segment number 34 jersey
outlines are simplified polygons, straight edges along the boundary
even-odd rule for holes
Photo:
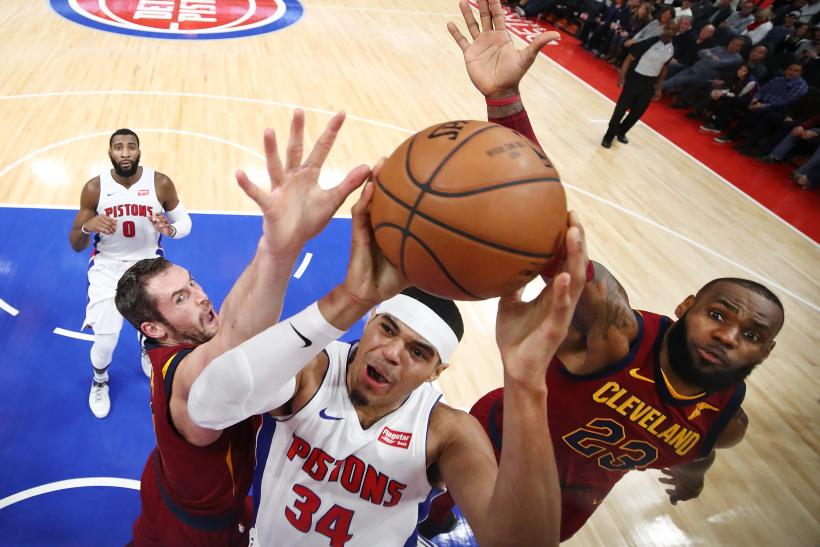
[[[97,209],[97,215],[105,215],[115,220],[117,224],[114,234],[108,235],[99,233],[94,236],[94,252],[117,260],[138,260],[157,257],[160,246],[160,234],[155,229],[150,221],[151,214],[163,212],[162,206],[157,197],[155,186],[155,171],[151,168],[143,166],[141,178],[127,189],[112,178],[110,170],[103,170],[100,175],[100,192]]]
[[[427,477],[426,448],[430,413],[442,394],[426,382],[411,393],[403,405],[365,430],[361,426],[347,390],[345,379],[350,345],[335,341],[325,349],[329,357],[328,369],[321,385],[309,403],[293,415],[266,421],[257,443],[257,470],[262,469],[261,487],[255,482],[254,490],[257,503],[256,530],[259,545],[266,547],[301,546],[399,546],[417,543],[415,535],[420,503],[425,501],[432,488]]]
[[[604,495],[628,470],[671,467],[710,454],[717,438],[737,411],[745,394],[744,383],[718,392],[687,397],[676,394],[660,368],[658,356],[664,333],[672,322],[668,318],[647,312],[635,312],[640,331],[627,357],[596,374],[581,376],[571,374],[556,358],[548,368],[549,404],[549,418],[562,487],[599,487]]]

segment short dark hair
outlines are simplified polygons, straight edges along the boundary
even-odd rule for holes
[[[765,286],[761,284],[751,280],[740,278],[717,278],[705,284],[696,294],[696,299],[712,287],[721,283],[728,283],[740,286],[762,296],[774,304],[780,309],[782,318],[781,323],[778,327],[778,332],[785,319],[785,314],[784,307],[780,299],[769,289]]]
[[[144,322],[166,322],[158,310],[154,301],[146,292],[146,284],[151,278],[172,266],[171,262],[162,257],[139,260],[125,272],[118,282],[115,297],[115,304],[118,311],[136,330],[141,331],[140,325]]]
[[[463,320],[456,304],[451,300],[442,298],[432,295],[413,286],[402,291],[402,294],[420,302],[429,308],[451,327],[459,342],[461,341],[464,331]]]
[[[111,136],[109,140],[109,147],[112,147],[113,143],[113,139],[117,136],[122,135],[132,135],[136,140],[139,148],[140,143],[139,138],[135,132],[129,129],[125,128],[120,128],[115,131]]]

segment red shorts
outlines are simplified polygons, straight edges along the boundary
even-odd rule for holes
[[[610,490],[611,486],[607,488],[579,485],[565,485],[561,476],[561,466],[559,466],[559,476],[562,480],[561,489],[561,527],[560,540],[565,541],[577,532],[589,518]],[[495,450],[496,460],[500,460],[503,416],[503,388],[498,388],[479,399],[471,409],[469,413],[477,418],[487,433]],[[434,522],[443,522],[447,514],[454,504],[448,493],[444,493],[433,500],[431,505],[430,516]]]
[[[132,528],[133,544],[137,547],[200,547],[247,546],[249,541],[248,535],[253,516],[253,506],[251,497],[245,497],[241,514],[236,522],[219,530],[213,531],[198,529],[187,524],[174,515],[163,500],[152,463],[153,453],[147,463],[142,476],[140,494],[142,505],[141,512]]]

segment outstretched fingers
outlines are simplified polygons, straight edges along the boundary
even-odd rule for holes
[[[266,161],[266,166],[272,189],[278,186],[283,182],[285,175],[284,167],[279,156],[275,132],[269,128],[264,131],[264,145]]]
[[[238,183],[247,196],[251,198],[260,208],[264,210],[266,193],[264,192],[248,178],[245,172],[241,170],[237,170],[235,175]]]
[[[447,22],[447,28],[453,38],[462,51],[466,51],[470,44],[467,39],[453,22]]]
[[[335,114],[328,123],[325,129],[315,144],[310,154],[305,162],[305,166],[321,168],[329,154],[334,144],[339,131],[343,124],[346,116],[345,112],[341,111]]]
[[[491,28],[482,25],[483,30],[489,30],[493,29],[498,30],[506,30],[505,18],[505,14],[501,4],[500,0],[490,0],[488,8],[491,18]]]
[[[371,175],[371,170],[369,166],[362,164],[352,169],[346,176],[341,183],[327,191],[333,195],[334,206],[338,209],[345,200],[353,191],[361,186]],[[361,196],[353,208],[354,213],[356,208],[362,200]]]
[[[286,160],[285,169],[287,173],[300,167],[302,160],[304,144],[303,145],[305,116],[303,109],[296,109],[292,119],[289,138],[286,155]]]
[[[480,33],[480,29],[470,6],[466,0],[461,0],[459,3],[459,7],[465,22],[468,31],[474,40]]]
[[[532,65],[541,50],[548,44],[552,42],[559,42],[561,38],[560,33],[551,31],[542,33],[536,36],[530,44],[529,44],[522,50],[525,64],[528,67]]]

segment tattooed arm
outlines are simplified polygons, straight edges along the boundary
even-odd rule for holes
[[[628,353],[630,343],[637,337],[638,325],[624,289],[614,276],[601,264],[593,262],[595,274],[586,284],[572,320],[568,335],[557,354],[564,365],[574,374],[592,374],[621,359]]]

